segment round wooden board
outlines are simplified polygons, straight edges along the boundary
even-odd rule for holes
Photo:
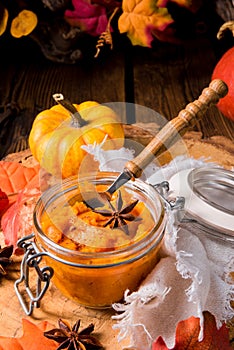
[[[206,139],[202,139],[202,133],[193,131],[189,131],[181,138],[180,136],[177,143],[160,156],[157,161],[162,165],[166,164],[179,155],[185,155],[197,159],[203,158],[207,161],[216,163],[228,169],[234,168],[234,143],[229,139],[223,136],[216,136]],[[159,131],[158,125],[154,123],[138,123],[133,126],[131,125],[125,125],[125,135],[128,140],[132,140],[132,142],[146,146]]]
[[[185,134],[183,138],[180,137],[177,143],[159,157],[157,161],[162,165],[166,164],[179,155],[184,155],[198,159],[202,157],[207,161],[216,163],[228,169],[234,168],[234,143],[229,139],[223,136],[214,136],[208,139],[203,139],[201,133],[199,132],[190,131]],[[124,125],[125,138],[127,139],[126,145],[131,147],[139,151],[150,142],[159,130],[158,124],[152,123],[138,123],[131,125]],[[10,154],[3,160],[20,162],[26,166],[33,166],[36,162],[28,148],[27,150],[16,153]]]
[[[52,284],[41,302],[41,307],[35,310],[32,316],[26,316],[21,308],[14,289],[14,282],[19,277],[20,265],[20,259],[14,256],[14,262],[9,266],[7,275],[0,280],[1,286],[0,300],[1,304],[0,323],[1,331],[1,335],[17,337],[22,335],[22,318],[27,318],[36,324],[42,320],[47,320],[56,326],[59,318],[65,319],[73,324],[77,319],[81,319],[81,327],[85,327],[92,322],[95,324],[95,333],[103,344],[106,350],[118,350],[123,349],[124,344],[119,344],[117,340],[117,331],[111,329],[114,323],[111,318],[114,313],[111,309],[99,310],[84,308],[65,298]],[[233,142],[223,137],[216,136],[209,139],[203,140],[200,133],[196,132],[188,132],[173,148],[159,159],[160,164],[165,164],[177,155],[184,154],[197,159],[202,157],[223,166],[228,169],[234,168],[234,146]],[[158,126],[153,123],[148,124],[125,125],[125,134],[127,139],[137,144],[145,146],[152,138],[154,134],[158,131]],[[32,166],[36,163],[29,150],[27,150],[16,154],[12,154],[6,157],[5,160],[20,162],[26,166]],[[3,236],[1,236],[2,246],[4,243]],[[233,333],[233,328],[230,332]]]

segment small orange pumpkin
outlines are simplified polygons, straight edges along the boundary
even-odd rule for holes
[[[100,104],[94,101],[87,101],[80,104],[73,104],[63,99],[63,95],[59,94],[53,96],[59,104],[38,114],[35,119],[29,137],[29,146],[34,157],[40,164],[45,169],[54,176],[65,178],[77,174],[82,161],[87,154],[81,147],[83,145],[101,143],[106,137],[108,148],[115,149],[123,146],[124,140],[124,132],[123,125],[118,121],[116,113],[112,109],[105,105]]]

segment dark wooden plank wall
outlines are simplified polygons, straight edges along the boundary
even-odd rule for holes
[[[25,60],[25,53],[21,56],[17,52],[18,60],[9,53],[1,59],[0,70],[1,83],[0,86],[0,108],[1,112],[0,119],[1,126],[0,131],[0,158],[9,153],[19,151],[28,147],[27,140],[33,120],[40,111],[50,107],[55,104],[52,95],[57,92],[61,92],[74,103],[80,103],[87,100],[94,100],[102,103],[120,101],[125,101],[124,61],[122,53],[112,54],[110,60],[87,62],[81,62],[75,65],[69,65],[50,62],[43,57],[37,47],[31,46],[31,43],[27,43],[27,49],[35,50],[32,56],[29,52],[29,57]],[[121,119],[126,122],[124,114]],[[25,49],[24,45],[20,50]]]
[[[180,45],[158,42],[153,49],[117,45],[113,51],[107,51],[97,59],[88,58],[73,65],[57,63],[45,59],[36,43],[27,38],[22,40],[12,39],[4,44],[4,40],[0,42],[0,158],[4,157],[6,154],[23,150],[28,147],[27,141],[32,123],[36,115],[42,110],[51,107],[54,103],[51,95],[56,92],[60,92],[73,102],[79,103],[85,100],[95,100],[101,103],[112,102],[128,102],[126,110],[121,115],[122,121],[130,123],[155,121],[155,110],[168,120],[176,116],[181,109],[198,97],[204,87],[209,84],[213,68],[223,52],[233,45],[233,39],[229,37],[221,42],[217,42],[214,37],[207,33],[184,43]],[[233,140],[234,134],[234,123],[221,115],[216,107],[211,107],[202,122],[198,123],[196,129],[202,131],[205,138],[214,135],[225,135]],[[234,19],[233,5],[231,0],[217,1],[218,21],[215,25],[214,32],[222,21]],[[137,113],[133,103],[150,108],[147,114]]]
[[[205,38],[200,39],[182,46],[175,46],[171,45],[165,49],[165,45],[159,45],[158,50],[150,54],[146,52],[140,54],[134,55],[134,81],[135,103],[146,106],[158,112],[168,120],[174,117],[190,102],[198,98],[204,88],[209,85],[213,69],[217,61],[214,50],[209,40]],[[216,106],[212,106],[205,114],[202,120],[196,124],[196,130],[202,131],[204,137],[208,137],[221,134],[234,140],[234,123],[223,116],[218,110]],[[154,121],[155,116],[153,114],[147,117],[148,121]],[[136,120],[141,122],[141,117],[137,117]],[[140,64],[143,60],[144,64]]]
[[[201,18],[201,23],[205,24],[204,33],[198,34],[191,40],[185,40],[183,45],[176,45],[164,43],[157,43],[155,49],[150,51],[137,47],[132,55],[133,63],[134,91],[135,103],[146,106],[158,112],[168,120],[174,117],[190,102],[196,99],[205,87],[209,85],[214,67],[224,52],[233,46],[234,41],[231,33],[226,32],[222,40],[217,40],[216,35],[223,22],[234,20],[234,4],[232,0],[213,1],[207,1],[206,6]],[[212,106],[206,113],[202,121],[197,123],[196,130],[201,131],[204,137],[209,137],[215,135],[223,135],[234,141],[234,123],[222,115],[216,107]],[[148,113],[148,119],[154,122],[155,114]],[[136,115],[136,120],[141,121],[142,115]]]

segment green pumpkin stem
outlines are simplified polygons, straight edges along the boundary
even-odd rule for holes
[[[80,114],[75,107],[69,100],[63,98],[65,97],[60,93],[55,93],[57,94],[53,94],[53,97],[56,102],[61,105],[69,112],[70,112],[72,119],[72,126],[80,128],[88,123],[82,118]]]

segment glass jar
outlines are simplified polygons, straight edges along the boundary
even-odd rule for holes
[[[29,254],[28,261],[29,265],[38,258],[42,256],[49,268],[53,270],[52,282],[65,296],[84,306],[98,308],[109,307],[113,303],[121,300],[126,290],[134,291],[154,267],[159,259],[159,251],[163,241],[166,222],[166,215],[165,204],[155,187],[140,180],[130,181],[122,186],[124,191],[132,198],[136,199],[145,206],[152,218],[152,227],[148,228],[147,234],[143,232],[135,238],[126,236],[126,242],[112,248],[104,249],[100,246],[96,249],[86,251],[71,249],[56,243],[46,235],[43,229],[43,215],[48,211],[50,216],[54,209],[75,202],[80,196],[81,188],[90,183],[95,186],[103,185],[107,187],[113,183],[117,175],[113,173],[101,173],[84,177],[78,181],[76,177],[70,178],[51,188],[42,195],[35,208],[34,215],[35,234],[33,251],[36,255]],[[102,228],[101,232],[107,230],[112,236],[119,230]],[[89,235],[89,226],[83,235]],[[30,314],[30,310],[26,313]]]

